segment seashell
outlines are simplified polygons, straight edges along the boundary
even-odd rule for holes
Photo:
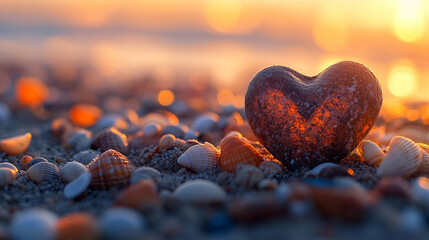
[[[398,176],[407,177],[415,173],[419,166],[422,160],[422,151],[420,147],[415,142],[410,139],[400,136],[395,136],[391,141],[389,147],[385,156],[378,169],[376,174],[381,177],[392,176]]]
[[[58,167],[54,164],[49,162],[40,162],[30,167],[26,173],[29,179],[33,181],[34,182],[39,183],[46,180],[50,180],[55,179],[59,177],[59,171]]]
[[[161,134],[161,129],[162,131],[161,125],[160,125],[157,123],[152,123],[148,124],[144,127],[143,132],[144,135],[149,137],[153,137],[157,136]]]
[[[92,150],[85,150],[87,151],[83,151],[76,154],[72,157],[72,161],[74,161],[84,164],[82,165],[87,165],[94,159],[99,156],[100,152]]]
[[[30,132],[25,134],[14,137],[1,140],[0,141],[0,151],[2,151],[10,155],[18,155],[24,152],[28,147],[31,141],[32,134],[31,136]]]
[[[240,132],[236,131],[230,131],[225,135],[224,139],[225,138],[232,136],[235,136],[239,138],[242,138],[243,136]]]
[[[180,148],[181,149],[183,149],[185,147],[186,141],[182,139],[178,138],[177,138],[174,144],[176,146]]]
[[[89,171],[88,170],[87,167],[80,163],[75,161],[73,161],[68,163],[60,169],[60,172],[59,172],[61,180],[62,180],[67,183],[71,182],[85,172]]]
[[[135,170],[131,175],[130,180],[131,185],[132,184],[136,183],[139,181],[143,179],[155,179],[159,177],[161,177],[161,173],[157,170],[153,168],[149,167],[140,167],[136,169]]]
[[[195,145],[186,150],[177,160],[177,163],[196,172],[201,172],[209,170],[214,168],[219,167],[219,161],[220,153],[218,149],[211,144],[205,141],[205,144],[201,144]]]
[[[128,187],[121,192],[120,192],[113,205],[115,206],[119,206],[131,208],[139,211],[143,211],[160,205],[160,199],[157,190],[155,182],[151,179],[146,179],[138,182]]]
[[[143,216],[142,216],[135,211],[127,208],[120,207],[116,207],[107,210],[103,215],[100,220],[101,229],[102,233],[102,239],[111,240],[119,240],[121,239],[134,240],[143,239],[143,232],[146,227],[146,222]]]
[[[47,162],[49,161],[44,158],[40,157],[35,157],[37,158],[34,158],[29,162],[23,165],[22,168],[22,169],[26,171],[31,167],[36,164],[42,162]]]
[[[194,139],[189,139],[191,140],[187,140],[183,146],[182,145],[181,150],[185,151],[191,147],[195,145],[200,145],[201,143]]]
[[[55,118],[51,123],[51,131],[56,138],[61,139],[65,133],[66,133],[73,130],[73,126],[72,125],[67,119],[63,118]]]
[[[258,189],[261,190],[270,191],[274,191],[276,190],[278,186],[278,182],[274,180],[270,179],[262,179],[258,184]]]
[[[97,149],[101,149],[102,151],[106,151],[110,149],[113,149],[122,153],[125,154],[128,152],[128,147],[127,149],[128,144],[126,135],[125,135],[117,130],[117,129],[112,127],[101,132],[96,135],[92,144],[92,147]]]
[[[33,157],[32,157],[28,155],[24,155],[21,159],[20,161],[20,165],[22,166],[29,162],[33,160]]]
[[[68,134],[68,136],[63,144],[64,148],[69,149],[67,150],[73,149],[79,152],[85,150],[89,149],[91,146],[92,140],[91,135],[92,137],[92,133],[89,131],[84,129],[80,129],[76,131],[71,132],[73,133]]]
[[[246,164],[237,169],[236,175],[235,176],[234,181],[238,186],[247,188],[251,188],[255,187],[264,179],[264,175],[260,169],[252,165],[248,165]]]
[[[373,142],[368,140],[363,140],[358,146],[357,150],[358,152],[363,158],[366,163],[371,166],[379,166],[382,161],[383,160],[385,155],[383,151],[377,144]]]
[[[161,135],[162,134],[163,135],[167,134],[171,134],[175,136],[177,138],[184,138],[185,132],[185,130],[188,130],[188,127],[184,125],[169,125],[162,129]]]
[[[258,168],[262,171],[264,175],[272,176],[273,175],[279,174],[283,174],[283,168],[277,162],[273,161],[264,161],[259,164]]]
[[[327,162],[325,163],[319,164],[319,165],[309,171],[307,171],[304,175],[304,177],[308,178],[309,177],[319,177],[321,171],[326,168],[329,167],[335,167],[339,165],[333,163]]]
[[[58,219],[56,215],[51,212],[47,210],[41,209],[31,209],[20,212],[13,216],[10,227],[10,232],[12,239],[19,240],[56,240],[56,226]]]
[[[216,127],[216,123],[220,120],[220,118],[216,113],[210,112],[198,116],[194,121],[193,125],[193,129],[201,134],[209,133],[210,132]]]
[[[199,134],[199,133],[193,130],[189,130],[185,132],[184,137],[185,140],[196,139],[198,138]]]
[[[13,164],[6,162],[2,162],[4,163],[0,163],[0,168],[8,168],[12,170],[17,173],[18,171],[18,170]]]
[[[429,145],[422,143],[417,143],[422,150],[422,159],[416,172],[417,175],[429,175]]]
[[[235,136],[231,136],[223,139],[220,143],[221,152],[220,159],[220,165],[223,170],[230,172],[234,172],[237,165],[240,164],[248,164],[252,165],[257,166],[264,161],[262,155],[251,145],[242,139]]]
[[[69,199],[73,199],[80,196],[84,193],[91,183],[91,181],[92,177],[90,172],[88,171],[87,171],[83,173],[78,177],[69,183],[68,183],[64,189],[64,196]]]
[[[59,219],[57,223],[57,240],[73,240],[77,239],[84,240],[96,240],[101,238],[101,232],[97,220],[93,216],[86,213],[80,212],[72,213],[65,216]]]
[[[8,185],[12,183],[16,178],[16,174],[17,172],[9,168],[0,168],[0,187],[3,187]]]
[[[179,200],[183,202],[195,204],[202,204],[221,203],[225,202],[227,198],[225,191],[217,184],[207,180],[199,179],[188,181],[178,186],[172,194]]]
[[[134,167],[131,163],[126,156],[115,150],[111,149],[106,151],[88,165],[89,170],[92,175],[92,179],[91,186],[98,189],[107,189],[117,185],[127,184],[132,173],[134,171]]]
[[[166,134],[162,136],[159,141],[159,147],[162,149],[169,149],[173,147],[176,141],[176,137],[174,135],[170,134]]]

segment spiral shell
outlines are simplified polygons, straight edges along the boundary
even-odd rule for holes
[[[0,187],[2,187],[6,186],[10,184],[15,180],[16,176],[16,172],[9,168],[0,168]]]
[[[28,147],[31,141],[32,135],[29,133],[27,133],[22,135],[14,137],[1,140],[0,141],[0,151],[2,151],[10,155],[18,155],[24,152]]]
[[[68,183],[72,181],[78,177],[85,172],[88,171],[87,167],[80,163],[75,161],[73,161],[68,163],[60,169],[60,177],[64,182]]]
[[[361,155],[366,163],[371,166],[379,166],[380,164],[383,160],[385,155],[383,151],[377,144],[373,142],[368,140],[363,140],[359,145],[357,150],[360,155]]]
[[[232,136],[225,138],[221,141],[220,145],[221,149],[220,161],[220,165],[223,170],[230,172],[234,172],[237,165],[240,164],[248,164],[252,165],[257,166],[264,161],[262,155],[251,145],[240,138],[236,136]]]
[[[264,161],[260,163],[258,167],[264,174],[265,175],[272,175],[281,174],[284,172],[281,166],[281,165],[274,161]]]
[[[111,128],[104,130],[97,134],[96,135],[92,144],[93,148],[98,148],[102,150],[102,151],[106,151],[110,149],[113,149],[122,153],[125,154],[128,152],[128,144],[126,135],[120,132],[116,129],[116,128],[112,127]]]
[[[419,166],[421,162],[422,158],[422,151],[420,147],[415,142],[410,139],[400,136],[395,136],[391,141],[388,149],[386,154],[377,171],[377,175],[382,177],[389,176],[400,176],[407,177],[415,173]]]
[[[205,141],[205,144],[201,144],[195,145],[186,150],[183,155],[178,158],[177,161],[180,165],[193,170],[196,172],[201,172],[218,167],[219,167],[219,161],[220,153],[218,149],[211,144]]]
[[[18,170],[13,164],[6,162],[2,162],[4,163],[0,163],[0,168],[8,168],[14,171],[14,172],[18,172]]]
[[[27,170],[34,165],[41,162],[48,162],[45,158],[41,157],[37,157],[35,158],[34,158],[30,161],[26,163],[22,166],[22,169],[26,171]]]
[[[59,177],[59,171],[58,167],[54,164],[49,162],[41,162],[36,164],[29,168],[26,174],[30,180],[34,182],[39,183],[46,180],[50,180],[55,179]]]
[[[161,173],[157,170],[153,168],[149,167],[139,167],[133,172],[130,178],[130,183],[132,184],[137,182],[143,179],[153,179],[157,178],[161,176]]]
[[[429,175],[429,145],[422,143],[417,143],[422,150],[422,160],[416,172],[416,174],[421,175]]]
[[[93,216],[86,213],[79,212],[77,213],[72,213],[63,217],[58,221],[57,226],[57,239],[60,240],[72,239],[89,240],[95,240],[100,238],[100,231],[97,220]]]
[[[92,175],[92,179],[91,186],[98,189],[107,189],[117,185],[127,184],[132,173],[134,171],[134,167],[131,163],[126,156],[115,150],[109,149],[102,154],[92,162],[89,164],[88,168]]]

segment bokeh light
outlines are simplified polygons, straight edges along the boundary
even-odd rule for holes
[[[174,93],[170,90],[163,90],[159,92],[158,97],[159,104],[161,104],[163,106],[167,106],[171,105],[174,101],[175,98]]]
[[[233,104],[234,100],[234,95],[230,89],[220,89],[218,92],[217,97],[218,103],[223,106],[227,106]]]
[[[36,106],[41,104],[47,100],[48,94],[48,90],[44,83],[40,80],[34,77],[25,76],[18,79],[16,85],[15,90],[15,94],[19,103],[24,106]]]
[[[240,15],[241,9],[241,0],[207,0],[205,8],[205,16],[207,21],[213,29],[220,33],[226,33],[232,31],[236,25]]]
[[[69,113],[69,117],[72,122],[76,125],[84,127],[92,126],[94,124],[101,118],[103,113],[101,109],[94,105],[86,104],[76,104],[70,109]]]
[[[397,97],[409,97],[416,93],[418,86],[418,75],[414,66],[413,63],[407,60],[397,60],[393,65],[391,69],[388,74],[388,88],[391,94]]]
[[[421,0],[398,0],[397,7],[397,14],[395,18],[393,28],[395,33],[397,37],[403,41],[408,42],[413,42],[419,39],[423,35],[425,28],[425,23],[422,11]]]

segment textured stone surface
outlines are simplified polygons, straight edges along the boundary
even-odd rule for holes
[[[379,113],[382,103],[382,93],[379,82],[370,69],[359,63],[344,61],[331,66],[316,76],[312,77],[305,76],[289,68],[281,66],[275,66],[264,69],[255,76],[249,85],[246,95],[245,102],[246,116],[251,127],[260,142],[278,159],[290,169],[299,169],[303,167],[313,167],[324,162],[338,162],[349,154],[367,134],[372,127]]]

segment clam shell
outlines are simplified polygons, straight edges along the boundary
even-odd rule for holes
[[[146,221],[140,214],[133,210],[127,208],[121,207],[116,207],[107,210],[103,215],[100,220],[102,233],[102,239],[111,240],[117,240],[121,239],[134,240],[143,239],[143,232],[146,226]]]
[[[260,163],[258,167],[264,174],[264,175],[268,175],[270,176],[278,174],[283,174],[284,171],[283,170],[281,166],[277,162],[273,161],[264,161]]]
[[[31,167],[36,164],[42,162],[47,162],[49,161],[44,158],[40,157],[35,157],[37,158],[34,158],[30,161],[26,163],[22,166],[22,169],[26,171]]]
[[[69,149],[73,149],[79,152],[85,150],[89,149],[91,146],[92,140],[91,135],[92,137],[92,133],[89,131],[84,129],[80,129],[76,131],[75,131],[70,134],[69,134],[67,138],[63,144],[64,148]]]
[[[125,154],[128,152],[128,144],[126,135],[125,135],[117,130],[117,129],[112,127],[108,129],[104,130],[96,135],[92,144],[93,148],[100,149],[103,151],[106,151],[110,149],[113,149],[122,153]]]
[[[196,172],[201,172],[218,167],[219,167],[219,160],[220,154],[219,150],[210,143],[206,142],[205,144],[201,144],[195,145],[186,150],[183,155],[178,158],[177,161],[180,165],[193,170]]]
[[[178,186],[175,190],[173,194],[177,199],[183,202],[197,204],[201,204],[220,203],[225,202],[227,198],[225,191],[218,185],[210,181],[199,179],[188,181]]]
[[[87,171],[83,173],[78,177],[69,183],[68,183],[64,189],[64,196],[69,199],[72,199],[81,196],[86,190],[89,186],[91,182],[92,177],[90,172],[88,171]]]
[[[68,163],[60,169],[60,177],[64,182],[68,183],[72,181],[78,177],[85,172],[89,171],[88,170],[87,167],[82,164],[78,162],[73,161]]]
[[[161,173],[157,170],[153,168],[149,167],[138,167],[140,168],[135,169],[130,178],[130,183],[133,184],[138,182],[143,179],[155,179],[161,176]]]
[[[6,186],[10,184],[15,180],[16,176],[16,172],[9,168],[0,168],[0,187],[2,187]]]
[[[41,209],[32,209],[30,210],[26,210],[15,215],[11,222],[10,228],[10,232],[12,239],[19,240],[56,240],[56,226],[58,219],[56,215],[49,211]]]
[[[422,150],[422,160],[416,172],[416,174],[423,175],[429,175],[429,145],[422,143],[418,143],[419,146]]]
[[[240,164],[248,164],[252,165],[257,166],[264,161],[262,155],[251,145],[245,141],[236,136],[232,136],[225,138],[221,141],[220,146],[221,150],[220,161],[220,165],[223,170],[230,172],[234,172],[237,165]]]
[[[22,135],[14,137],[1,140],[0,141],[0,151],[2,151],[10,155],[18,155],[24,152],[28,147],[31,141],[32,134],[31,136],[30,132]]]
[[[96,240],[100,238],[101,232],[96,219],[91,215],[84,213],[79,212],[77,213],[72,213],[63,217],[58,221],[57,226],[57,240],[69,240],[73,239],[86,240]]]
[[[143,132],[144,135],[150,137],[154,137],[160,135],[162,128],[160,127],[162,126],[157,123],[152,123],[148,124],[144,127]]]
[[[91,186],[95,188],[102,189],[107,189],[117,185],[127,184],[131,175],[134,170],[134,167],[131,163],[126,156],[115,150],[109,149],[102,154],[92,162],[89,164],[88,168],[92,175],[92,179]]]
[[[260,169],[254,166],[245,164],[244,166],[238,168],[235,176],[234,181],[238,186],[247,188],[251,188],[255,187],[264,179],[264,175]]]
[[[29,179],[33,181],[34,182],[39,183],[46,180],[50,180],[55,179],[59,177],[59,171],[58,167],[54,164],[49,162],[40,162],[30,167],[26,173]]]
[[[162,136],[159,141],[159,147],[162,149],[168,149],[172,148],[175,144],[176,140],[176,137],[174,135],[170,134],[166,134]]]
[[[385,155],[383,151],[377,144],[373,142],[368,140],[364,140],[359,144],[358,148],[358,152],[363,158],[366,163],[371,166],[379,166],[382,161],[383,160]]]
[[[2,162],[4,163],[0,163],[0,168],[8,168],[16,172],[18,172],[18,170],[13,164],[6,162]]]
[[[389,176],[398,176],[407,177],[415,173],[419,166],[422,160],[422,151],[420,147],[415,142],[410,139],[401,136],[397,136],[392,139],[386,154],[377,171],[377,175],[382,177]]]

